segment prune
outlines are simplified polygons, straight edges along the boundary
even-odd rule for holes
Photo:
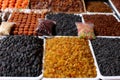
[[[20,77],[18,76],[27,77],[32,77],[39,76],[42,72],[41,73],[42,68],[42,64],[43,50],[43,40],[38,38],[39,37],[27,36],[22,35],[20,36],[8,36],[0,41],[0,76],[15,76]]]

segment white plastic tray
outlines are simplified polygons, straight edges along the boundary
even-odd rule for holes
[[[38,80],[42,79],[42,75],[38,76],[40,77],[0,77],[0,80]]]
[[[99,77],[100,77],[100,79],[102,79],[102,80],[120,80],[120,76],[104,76],[100,73],[100,76]],[[97,36],[97,38],[120,38],[120,36]],[[90,40],[90,44],[92,45]],[[93,48],[92,49],[93,49]],[[94,51],[94,50],[93,50]],[[94,53],[94,52],[93,52]],[[100,71],[100,70],[99,70]]]
[[[42,80],[99,80],[100,79],[100,72],[98,68],[98,65],[95,58],[95,56],[93,52],[93,50],[91,44],[90,44],[90,40],[88,40],[89,45],[94,60],[94,63],[96,67],[97,75],[95,78],[45,78],[44,76]],[[46,44],[46,40],[45,39],[44,46]],[[53,38],[54,36],[51,37],[47,37],[49,39],[49,38]],[[61,37],[61,36],[55,36],[55,37]],[[45,57],[43,57],[43,61],[44,61]],[[62,36],[62,37],[66,37],[66,36]],[[73,37],[73,36],[69,36],[69,37]],[[45,47],[44,47],[44,50],[45,50]],[[74,37],[76,37],[75,35]],[[44,69],[43,72],[44,72]],[[68,37],[68,36],[67,36]],[[45,51],[44,51],[45,52]],[[45,54],[45,53],[44,53]],[[44,62],[43,63],[44,63]]]
[[[7,77],[1,77],[0,75],[0,80],[41,80],[43,76],[43,74],[41,74],[37,77],[9,77],[5,76]],[[6,37],[7,36],[0,36],[0,40]],[[44,39],[43,37],[39,36],[39,38]],[[44,41],[44,40],[43,39],[43,41]],[[44,53],[44,52],[43,51],[43,53]]]

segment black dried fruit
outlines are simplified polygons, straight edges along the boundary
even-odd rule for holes
[[[63,36],[77,36],[78,33],[77,28],[75,24],[75,22],[81,22],[81,17],[79,15],[69,14],[61,13],[57,13],[59,14],[49,14],[47,15],[47,19],[49,19],[55,21],[56,21],[56,30],[55,28],[56,35]]]
[[[38,38],[38,37],[29,36],[25,36],[21,35],[22,36],[8,36],[5,38],[1,40],[0,45],[0,76],[12,76],[16,77],[14,76],[20,77],[18,76],[27,77],[32,77],[39,76],[42,72],[41,73],[42,68],[42,64],[43,50],[43,40]]]
[[[94,51],[98,64],[100,71],[103,76],[120,76],[120,39],[116,38],[98,38],[96,39],[91,41],[92,43],[92,44]]]

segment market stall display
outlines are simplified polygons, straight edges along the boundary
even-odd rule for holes
[[[94,60],[89,47],[88,42],[87,40],[83,39],[81,39],[73,37],[72,38],[70,37],[58,37],[56,38],[51,38],[46,40],[45,54],[44,59],[44,65],[43,76],[46,78],[93,78],[97,76],[96,68],[94,62]]]
[[[0,0],[0,80],[120,80],[120,71],[119,67],[120,67],[119,63],[120,59],[120,47],[119,49],[120,41],[120,17],[119,4],[120,6],[119,0]],[[3,36],[7,34],[9,36]]]

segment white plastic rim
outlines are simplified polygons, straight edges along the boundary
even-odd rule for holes
[[[38,76],[40,77],[0,77],[0,80],[38,80],[42,79],[43,75]]]
[[[120,38],[120,36],[97,36],[97,38]]]
[[[87,78],[44,78],[41,80],[99,80],[99,79]]]
[[[88,40],[89,44],[89,47],[91,51],[92,55],[94,59],[94,61],[96,68],[97,74],[97,78],[100,78],[101,75],[100,72],[96,58],[94,52],[92,45],[90,40]]]
[[[115,6],[112,2],[111,0],[108,0],[110,4],[119,17],[120,17],[120,13],[119,12]]]

